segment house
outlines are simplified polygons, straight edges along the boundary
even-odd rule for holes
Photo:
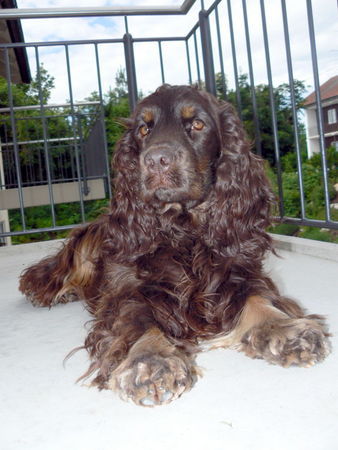
[[[9,49],[9,61],[13,83],[28,83],[31,81],[31,77],[27,55],[26,48],[22,47],[22,48]],[[19,42],[23,42],[24,40],[20,20],[0,20],[0,42],[7,44]],[[6,209],[0,210],[0,231],[9,231],[8,211]],[[6,68],[5,51],[0,48],[0,76],[6,78]],[[0,190],[5,188],[3,161],[1,147],[1,138],[0,140]],[[0,9],[9,8],[17,8],[16,0],[0,0]],[[5,238],[0,241],[0,246],[5,245],[10,243],[10,238]]]
[[[322,106],[325,144],[325,148],[334,145],[338,151],[338,75],[328,80],[320,86],[320,94]],[[309,157],[320,151],[320,139],[318,130],[317,115],[317,109],[315,91],[305,98],[303,105],[305,110],[306,119],[307,147]]]

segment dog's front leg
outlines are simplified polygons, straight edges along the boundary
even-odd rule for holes
[[[93,327],[86,340],[85,345],[93,362],[85,376],[96,374],[91,384],[101,389],[110,389],[118,393],[121,398],[143,406],[153,406],[169,403],[191,388],[196,380],[198,372],[192,352],[177,346],[171,338],[166,336],[154,319],[152,310],[140,296],[138,300],[136,292],[134,297],[130,299],[102,299],[102,310],[99,305]]]
[[[306,315],[302,308],[295,302],[283,297],[276,297],[275,302],[258,295],[248,296],[235,326],[229,334],[217,338],[211,341],[211,346],[215,348],[220,347],[230,347],[238,349],[253,358],[262,358],[271,363],[286,367],[293,365],[308,367],[323,360],[330,352],[329,334],[326,330],[324,318],[318,315]]]
[[[54,255],[49,256],[24,270],[20,278],[19,290],[36,306],[51,306],[58,303],[66,303],[70,301],[76,300],[80,297],[93,297],[100,276],[102,272],[100,265],[102,243],[104,240],[104,223],[107,217],[103,216],[97,221],[85,226],[77,228],[72,232],[59,251]]]

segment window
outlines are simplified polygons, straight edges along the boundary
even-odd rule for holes
[[[328,124],[333,124],[337,122],[337,117],[336,110],[334,107],[333,109],[329,109],[328,112]]]
[[[332,143],[332,144],[338,152],[338,141],[336,141]]]

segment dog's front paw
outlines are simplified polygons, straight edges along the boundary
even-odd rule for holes
[[[190,390],[196,379],[196,367],[188,361],[184,361],[178,356],[174,356],[165,357],[155,354],[146,354],[141,357],[133,361],[123,363],[121,367],[114,371],[111,376],[109,382],[109,386],[112,390],[117,391],[122,399],[127,400],[131,400],[138,405],[151,407],[153,406],[167,404],[181,396],[185,391]]]
[[[316,316],[307,316],[309,317],[298,319],[285,319],[267,322],[260,326],[252,328],[243,338],[239,349],[243,351],[249,356],[255,358],[263,358],[271,363],[280,365],[284,367],[288,367],[293,364],[304,367],[308,367],[323,360],[330,352],[330,345],[328,339],[329,334],[326,332],[322,317]]]
[[[136,341],[130,349],[126,358],[113,371],[110,376],[108,383],[108,387],[118,393],[122,399],[132,401],[138,405],[147,406],[152,406],[166,404],[176,399],[192,387],[199,374],[199,370],[195,364],[194,359],[192,355],[178,348],[172,343],[168,339],[158,328],[154,327],[149,330]]]

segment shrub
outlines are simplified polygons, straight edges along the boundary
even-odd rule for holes
[[[283,223],[279,224],[278,224],[272,227],[268,231],[275,234],[279,234],[283,235],[292,236],[296,235],[296,234],[299,230],[300,229],[298,225],[294,224]]]
[[[328,242],[338,242],[338,238],[333,236],[328,231],[324,231],[320,229],[312,227],[307,227],[298,235],[303,238],[311,239]]]

